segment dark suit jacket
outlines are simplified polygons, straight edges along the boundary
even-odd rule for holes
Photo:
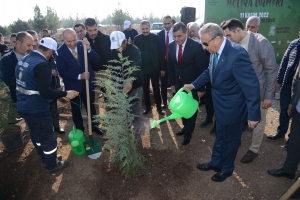
[[[176,53],[176,45],[177,45],[175,41],[173,41],[169,44],[168,55],[168,66],[169,78],[171,86],[175,86],[175,90],[179,90],[178,86],[179,82],[179,77],[181,77],[182,83],[185,84],[191,83],[193,81],[206,69],[205,62],[205,58],[204,51],[201,44],[200,44],[189,38],[187,38],[186,45],[185,45],[182,57],[181,65],[179,67],[177,62]],[[204,91],[204,87],[202,87],[200,91]]]
[[[15,68],[18,62],[18,60],[14,52],[15,51],[10,51],[10,52],[4,55],[0,61],[0,68],[2,76],[2,78],[6,85],[9,86],[11,98],[12,101],[16,102],[16,81],[15,72]]]
[[[161,44],[160,40],[158,36],[152,33],[149,34],[149,35],[151,43],[151,46],[147,47],[151,55],[153,63],[152,63],[156,72],[158,72],[164,69],[163,64],[164,55],[162,50],[161,48]],[[142,42],[142,34],[138,34],[134,39],[134,45],[138,47],[141,51],[142,54],[143,52],[143,47],[144,49]],[[143,68],[143,61],[142,59],[142,70]]]
[[[255,121],[260,121],[260,89],[259,82],[251,62],[248,54],[244,48],[239,45],[228,40],[227,39],[224,48],[221,54],[212,79],[211,83],[213,104],[216,116],[216,118],[221,125],[231,125],[244,122],[247,118],[247,112],[248,114],[248,120]],[[210,67],[209,68],[194,81],[192,83],[196,90],[211,80],[211,76]],[[211,56],[210,65],[212,65],[213,56]]]
[[[108,61],[110,60],[110,46],[111,44],[109,36],[99,31],[95,39],[92,39],[90,38],[88,33],[86,33],[86,38],[87,38],[89,42],[91,47],[101,58],[98,62],[91,62],[91,64],[93,71],[97,72],[100,70],[105,70],[106,68],[107,67],[103,65],[108,65]]]
[[[164,56],[166,52],[166,49],[165,42],[166,44],[165,39],[165,30],[164,29],[157,33],[157,34],[159,37],[161,44],[161,46]]]
[[[83,46],[81,41],[78,41],[77,46],[77,48],[78,60],[76,60],[69,49],[66,45],[66,44],[61,45],[59,49],[57,51],[56,64],[58,71],[64,82],[66,91],[67,90],[77,90],[75,91],[81,92],[84,85],[85,80],[78,80],[78,75],[84,72],[85,71]],[[88,54],[87,52],[88,58],[88,70],[90,74],[89,85],[90,90],[94,90],[95,86],[93,82],[95,81],[94,73],[90,65],[90,61],[94,63],[99,61],[99,57],[97,53],[96,53],[92,48]]]
[[[289,103],[293,105],[292,106],[290,117],[292,117],[294,112],[295,112],[297,104],[300,99],[300,80],[299,82],[300,78],[300,61],[298,64],[297,70],[294,76],[292,87],[291,98],[291,102]]]
[[[167,61],[165,56],[166,52],[166,46],[165,42],[166,44],[165,38],[166,34],[165,33],[165,29],[162,30],[156,34],[159,36],[161,44],[161,46],[164,57],[163,70],[166,71],[168,67],[167,66]]]

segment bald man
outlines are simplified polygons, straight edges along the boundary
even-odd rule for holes
[[[89,80],[90,98],[90,108],[91,116],[96,115],[96,111],[94,103],[95,98],[95,94],[94,90],[95,86],[94,82],[95,80],[94,73],[91,67],[90,63],[88,63],[88,72],[85,72],[84,57],[84,50],[83,45],[86,45],[88,50],[87,54],[89,62],[97,63],[100,59],[98,55],[90,46],[90,44],[86,38],[81,40],[77,40],[76,32],[70,28],[63,30],[63,37],[64,43],[57,51],[56,63],[60,76],[63,78],[66,90],[75,90],[79,92],[79,96],[75,98],[70,102],[71,104],[72,115],[73,121],[77,129],[84,131],[83,119],[81,112],[82,102],[84,105],[87,111],[86,85],[86,80]],[[102,135],[103,131],[98,127],[98,123],[92,121],[92,130],[98,134]]]

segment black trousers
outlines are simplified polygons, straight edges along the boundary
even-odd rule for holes
[[[284,169],[287,173],[294,174],[297,170],[300,160],[300,117],[300,113],[295,110],[292,120],[289,137],[288,147],[287,151],[287,155],[286,159],[284,163]]]
[[[81,112],[82,104],[84,105],[86,111],[89,112],[87,109],[87,100],[85,88],[77,97],[71,100],[70,99],[72,114],[72,118],[76,128],[82,130],[84,133],[84,128],[82,114]],[[93,121],[93,116],[96,115],[96,111],[94,103],[95,99],[95,92],[91,90],[90,91],[90,104],[91,120]],[[93,127],[94,126],[99,124],[95,122],[93,122],[92,123]]]
[[[160,77],[161,87],[161,95],[163,102],[167,102],[167,95],[168,79],[168,70],[166,70],[165,73],[166,74],[162,77]]]
[[[53,127],[55,128],[59,128],[59,114],[57,105],[57,101],[55,98],[50,104],[50,106],[49,111],[50,111],[53,123]]]
[[[208,121],[212,121],[214,112],[212,98],[211,88],[211,84],[209,83],[207,83],[206,86],[205,102],[205,107],[207,115],[206,116],[206,120]]]
[[[154,95],[156,105],[158,109],[161,109],[161,100],[159,84],[159,77],[160,77],[159,73],[155,72],[151,72],[145,73],[143,71],[144,81],[143,90],[145,105],[148,109],[149,108],[151,107],[150,94],[150,79],[151,81],[152,87]]]
[[[198,110],[197,110],[194,115],[190,118],[188,119],[182,118],[182,122],[184,126],[185,134],[188,135],[192,134],[193,133],[195,128],[195,124],[197,117]],[[191,91],[194,99],[198,102],[199,100],[197,93],[197,91],[195,90],[193,90]],[[178,85],[178,89],[182,88],[184,85],[180,80],[180,83]]]

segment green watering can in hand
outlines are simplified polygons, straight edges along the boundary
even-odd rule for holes
[[[179,118],[185,118],[187,119],[193,116],[197,110],[199,103],[194,99],[191,91],[188,92],[188,93],[181,88],[175,95],[171,100],[169,104],[169,107],[173,114],[165,118],[163,118],[159,120],[154,120],[152,124],[152,128],[154,128],[159,124],[164,121]]]

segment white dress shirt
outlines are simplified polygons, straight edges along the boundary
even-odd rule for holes
[[[167,37],[167,32],[170,32],[168,33],[169,37],[169,43],[171,43],[174,39],[173,38],[172,29],[171,29],[168,31],[165,30],[165,42]]]
[[[178,54],[179,50],[179,46],[177,43],[176,48],[176,58],[178,62]],[[183,56],[185,46],[186,44],[187,38],[187,36],[185,41],[182,45],[182,54]]]

